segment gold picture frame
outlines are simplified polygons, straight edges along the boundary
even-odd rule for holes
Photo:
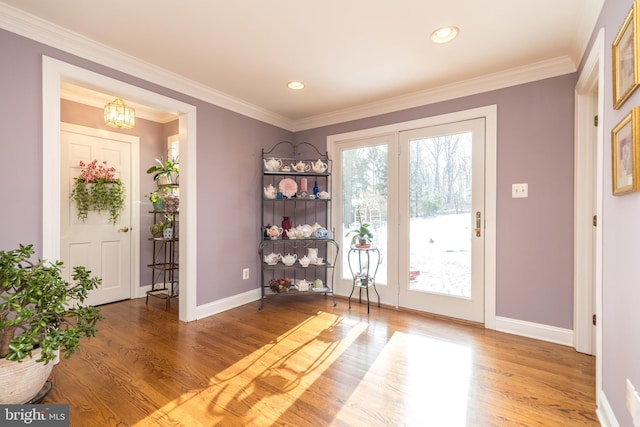
[[[639,131],[640,121],[640,107],[634,107],[612,130],[612,152],[613,194],[620,195],[640,189],[639,181],[640,161],[640,135]]]
[[[628,14],[615,39],[612,46],[613,74],[613,103],[614,109],[619,109],[626,100],[640,84],[640,71],[638,61],[640,49],[640,44],[638,40],[640,36],[640,0],[636,0]]]

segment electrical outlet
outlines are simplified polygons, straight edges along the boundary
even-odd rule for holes
[[[244,268],[242,274],[242,279],[244,280],[248,280],[249,278],[249,272],[250,272],[249,268]]]
[[[527,198],[528,196],[528,183],[521,183],[517,184],[512,184],[512,198]]]

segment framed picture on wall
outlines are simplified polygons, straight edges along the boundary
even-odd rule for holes
[[[640,120],[640,107],[634,107],[631,112],[624,117],[612,130],[612,154],[613,194],[618,195],[623,194],[640,189],[638,173],[640,169],[640,136],[639,132]]]
[[[613,43],[612,49],[613,69],[613,103],[614,109],[619,109],[625,101],[633,92],[638,87],[640,80],[640,72],[638,62],[640,46],[638,40],[640,36],[640,17],[638,16],[640,7],[640,0],[636,0],[628,14]]]

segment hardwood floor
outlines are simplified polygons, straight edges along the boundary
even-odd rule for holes
[[[338,300],[337,308],[324,298],[299,296],[269,299],[260,313],[257,302],[188,324],[178,322],[176,312],[165,312],[163,300],[131,300],[103,306],[104,320],[96,337],[83,343],[81,352],[55,366],[52,376],[53,389],[43,403],[70,403],[71,426],[264,426],[268,425],[301,426],[579,426],[599,425],[595,412],[595,358],[577,353],[572,348],[497,332],[446,319],[376,307],[367,316],[366,305],[356,304],[349,311],[346,300]]]

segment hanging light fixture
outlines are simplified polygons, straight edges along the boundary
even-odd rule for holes
[[[125,105],[123,99],[118,98],[104,106],[104,121],[106,125],[121,129],[132,129],[135,125],[135,109]]]

